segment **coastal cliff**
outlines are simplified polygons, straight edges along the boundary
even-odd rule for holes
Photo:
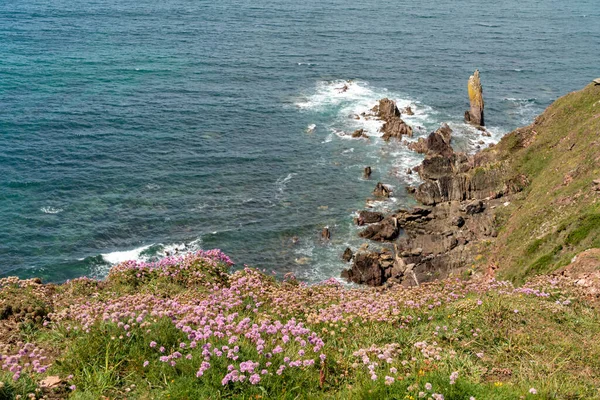
[[[59,284],[45,284],[39,279],[0,278],[0,399],[44,398],[49,399],[271,399],[473,399],[600,398],[600,311],[600,86],[592,85],[557,100],[531,125],[507,134],[499,143],[470,156],[453,150],[451,129],[445,125],[411,146],[426,157],[416,170],[423,183],[408,189],[422,205],[385,214],[361,209],[356,220],[367,245],[344,253],[344,259],[354,264],[345,274],[348,279],[378,287],[346,287],[333,278],[309,287],[288,274],[282,282],[249,267],[232,271],[233,261],[218,249],[168,257],[156,263],[129,261],[113,267],[105,280],[81,278]],[[391,141],[411,134],[395,105],[383,101],[377,113],[387,120]],[[391,190],[381,181],[374,194],[385,199]],[[383,250],[370,251],[368,243],[383,245]]]
[[[463,273],[473,274],[480,270],[498,270],[499,275],[517,281],[542,273],[547,273],[566,266],[581,252],[591,247],[600,247],[600,194],[598,182],[600,178],[600,87],[592,84],[582,90],[560,98],[530,125],[507,134],[499,143],[472,155],[453,151],[451,144],[452,131],[445,125],[424,139],[408,144],[413,150],[426,154],[425,159],[416,169],[422,181],[419,186],[406,188],[422,206],[409,210],[401,209],[368,226],[361,236],[389,243],[396,253],[391,263],[373,262],[382,256],[373,255],[366,264],[363,257],[355,257],[353,267],[343,274],[350,281],[372,285],[394,282],[412,285]],[[394,221],[393,235],[387,235],[389,222]],[[383,261],[389,259],[384,250],[383,255]]]

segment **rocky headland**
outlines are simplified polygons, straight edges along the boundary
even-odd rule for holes
[[[343,271],[342,277],[351,282],[373,286],[396,284],[411,286],[463,273],[471,273],[474,266],[485,260],[484,269],[495,269],[497,259],[493,257],[494,253],[500,255],[505,252],[505,237],[497,238],[507,220],[519,220],[518,215],[511,217],[514,201],[522,205],[528,202],[536,202],[536,198],[529,198],[532,182],[537,178],[524,163],[539,163],[547,158],[535,153],[535,146],[542,139],[550,140],[551,132],[542,138],[541,132],[556,123],[560,100],[531,125],[507,134],[500,142],[474,154],[454,151],[452,131],[446,123],[425,138],[403,143],[410,149],[425,156],[424,160],[412,170],[420,177],[421,183],[415,187],[406,187],[406,191],[421,205],[407,209],[400,209],[385,215],[367,210],[359,211],[356,221],[359,226],[365,226],[358,236],[383,245],[372,251],[368,242],[355,251],[347,249],[344,260],[352,263],[351,267]],[[409,126],[391,130],[391,127],[402,126],[401,113],[392,100],[382,99],[374,111],[383,122],[384,138],[400,138],[413,135]],[[465,115],[465,119],[479,128],[484,136],[483,101],[479,71],[469,78],[468,89],[471,108]],[[569,186],[574,171],[581,179],[581,171],[585,168],[591,180],[593,170],[598,171],[597,157],[594,164],[586,167],[580,165],[571,170],[557,166],[555,171],[564,174],[564,182]],[[589,101],[596,99],[598,90],[593,84],[582,92],[569,96],[589,96]],[[386,196],[385,184],[379,182],[373,194]],[[573,137],[569,142],[574,146],[584,146]],[[581,142],[591,142],[592,146],[598,146],[598,141],[591,141],[588,136]],[[596,198],[589,198],[593,193],[587,193],[587,201],[596,204]],[[568,248],[564,246],[554,252],[553,257]],[[557,144],[565,142],[565,138],[556,137]]]

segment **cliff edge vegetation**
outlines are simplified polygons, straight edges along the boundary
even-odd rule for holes
[[[499,211],[499,235],[491,255],[498,268],[500,276],[519,282],[531,276],[554,271],[569,264],[580,253],[588,249],[600,247],[600,86],[592,83],[582,90],[568,94],[555,102],[529,126],[515,131],[507,135],[494,148],[485,150],[499,160],[507,160],[512,174],[525,176],[528,182],[523,191],[516,195],[509,206]]]

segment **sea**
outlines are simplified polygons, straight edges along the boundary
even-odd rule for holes
[[[340,256],[346,247],[361,246],[353,220],[357,211],[367,207],[387,211],[415,205],[404,186],[419,184],[417,175],[406,173],[423,159],[399,142],[385,143],[380,137],[380,122],[359,116],[387,96],[415,113],[402,118],[414,128],[414,141],[447,122],[454,131],[454,147],[471,153],[496,141],[512,129],[529,124],[555,99],[600,77],[600,10],[597,0],[505,0],[501,1],[447,0],[396,1],[356,0],[135,0],[4,0],[0,2],[0,276],[38,277],[57,283],[83,275],[102,278],[114,264],[131,259],[150,261],[172,254],[219,248],[232,257],[238,269],[248,265],[279,276],[290,272],[309,283],[339,276],[345,265]],[[463,123],[463,113],[468,108],[467,81],[476,68],[481,72],[489,137]],[[393,187],[392,199],[376,202],[370,194],[378,181]],[[348,134],[362,127],[371,138],[351,139]],[[365,165],[374,169],[370,180],[361,176]],[[322,228],[329,227],[332,240],[321,240]]]

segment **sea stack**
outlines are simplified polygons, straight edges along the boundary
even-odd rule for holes
[[[468,85],[468,92],[470,103],[470,110],[465,112],[465,121],[477,126],[484,126],[484,103],[482,91],[482,87],[479,75],[479,71],[475,70],[474,74],[469,78]]]

